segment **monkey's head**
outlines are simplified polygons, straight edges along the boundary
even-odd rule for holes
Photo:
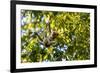
[[[54,39],[59,35],[57,31],[52,31],[52,39]]]

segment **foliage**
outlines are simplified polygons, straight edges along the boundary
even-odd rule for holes
[[[63,12],[45,11],[21,10],[21,61],[22,63],[33,62],[40,62],[63,61],[83,60],[87,60],[90,59],[90,15],[89,13],[75,12]],[[55,29],[59,34],[54,41],[56,42],[49,47],[45,47],[45,46],[41,44],[39,39],[35,33],[36,31],[43,39],[44,33],[48,34],[48,31],[46,29],[46,23],[50,22],[51,30]],[[46,19],[51,18],[48,20]]]

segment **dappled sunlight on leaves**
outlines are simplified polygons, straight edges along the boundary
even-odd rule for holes
[[[24,63],[42,62],[62,61],[66,61],[81,60],[86,60],[90,59],[90,15],[89,13],[75,12],[62,12],[44,11],[39,11],[25,10],[21,10],[21,44],[21,62]],[[54,40],[53,38],[52,45],[51,43],[49,47],[45,46],[43,42],[41,42],[37,36],[38,35],[40,36],[42,40],[44,39],[44,35],[50,36],[50,32],[47,30],[50,28],[47,28],[48,24],[50,24],[51,30],[55,30],[58,34],[56,38]]]

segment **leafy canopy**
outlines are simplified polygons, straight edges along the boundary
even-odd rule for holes
[[[22,63],[33,62],[43,62],[60,61],[65,61],[82,60],[86,60],[90,59],[90,15],[89,13],[75,12],[63,12],[45,11],[21,10],[21,61]],[[41,44],[39,39],[35,33],[36,31],[43,39],[44,35],[43,33],[44,33],[48,34],[49,32],[47,30],[46,23],[50,22],[51,30],[55,29],[59,34],[55,40],[54,41],[56,42],[49,47],[45,47],[45,46]],[[50,18],[49,20],[47,19]]]

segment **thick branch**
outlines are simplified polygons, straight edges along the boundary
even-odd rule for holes
[[[40,41],[44,41],[43,40],[40,36],[40,34],[39,36],[37,32],[35,32],[35,35],[37,35]]]

